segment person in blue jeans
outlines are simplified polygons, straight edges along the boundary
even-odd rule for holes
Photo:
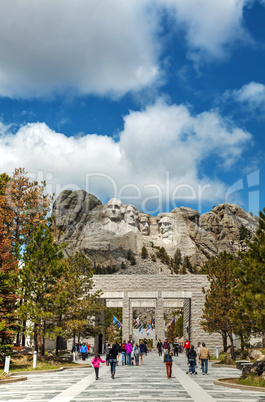
[[[192,344],[191,347],[187,354],[189,366],[189,371],[191,374],[195,374],[196,357],[197,355],[196,350],[195,352],[194,347]]]
[[[131,365],[131,353],[133,349],[132,344],[131,345],[130,340],[126,345],[125,349],[126,353],[126,362],[127,366]]]
[[[80,352],[82,356],[82,360],[85,361],[86,359],[86,357],[88,353],[88,349],[86,344],[84,343],[86,342],[83,342],[80,349]]]
[[[111,374],[111,378],[114,379],[115,374],[116,370],[116,366],[117,360],[118,350],[116,344],[113,344],[110,350],[109,351],[109,362]]]
[[[126,363],[126,352],[125,348],[126,346],[126,342],[124,339],[123,342],[121,346],[122,362],[123,367]]]
[[[208,360],[210,359],[210,355],[209,351],[204,342],[202,344],[202,348],[200,349],[199,356],[198,356],[201,363],[202,373],[203,375],[207,375],[208,371]]]

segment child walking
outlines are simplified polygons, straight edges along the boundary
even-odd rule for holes
[[[94,367],[95,371],[96,380],[100,379],[99,378],[99,371],[100,363],[105,363],[106,361],[102,359],[101,358],[99,354],[97,353],[94,358],[93,358],[91,362]]]

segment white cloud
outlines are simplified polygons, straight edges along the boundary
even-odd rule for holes
[[[19,98],[39,97],[67,91],[79,94],[90,94],[120,96],[129,91],[137,91],[149,86],[159,84],[162,73],[160,69],[160,58],[164,41],[161,26],[164,12],[174,13],[176,24],[172,21],[172,29],[183,30],[191,57],[196,60],[206,56],[215,58],[223,57],[227,47],[239,39],[247,39],[243,26],[243,7],[254,0],[119,0],[112,1],[108,0],[47,0],[43,1],[29,0],[0,0],[0,96]]]
[[[247,104],[252,110],[259,108],[265,109],[265,85],[255,82],[250,82],[238,90],[234,90],[227,93],[226,92],[226,97],[229,96],[231,97],[238,102],[243,104]]]
[[[204,57],[217,58],[222,58],[227,55],[227,50],[237,41],[252,41],[249,35],[245,30],[243,24],[243,11],[245,6],[253,3],[253,0],[163,0],[159,0],[171,9],[176,19],[177,28],[182,28],[185,33],[186,40],[190,51],[190,57],[197,61],[201,61]]]
[[[168,202],[174,189],[182,200],[188,195],[194,194],[194,202],[198,201],[200,189],[206,185],[210,187],[203,193],[203,201],[220,201],[224,196],[225,184],[211,176],[207,177],[204,167],[211,158],[215,161],[210,170],[223,169],[223,165],[230,166],[235,163],[241,155],[245,146],[250,144],[251,134],[233,126],[214,110],[193,116],[184,105],[168,105],[159,100],[156,104],[138,112],[132,111],[125,117],[124,128],[117,143],[111,137],[89,134],[79,138],[69,137],[53,131],[43,123],[27,124],[14,134],[10,133],[5,126],[1,126],[0,143],[0,170],[11,174],[16,167],[25,167],[27,171],[33,173],[42,172],[49,186],[49,191],[58,193],[65,187],[77,188],[68,184],[85,188],[103,200],[117,194],[120,199],[127,194],[129,198],[127,200],[141,208],[148,208],[146,201],[147,197],[159,195],[160,202]],[[127,191],[118,194],[112,193],[115,186],[119,192],[123,186],[128,186]],[[90,188],[86,188],[88,176]],[[182,190],[176,188],[183,186]]]
[[[76,91],[80,93],[92,93],[101,94],[112,93],[119,95],[131,90],[138,90],[152,83],[158,78],[159,68],[157,63],[158,47],[155,37],[157,18],[148,18],[146,8],[150,0],[136,0],[132,2],[125,0],[117,0],[113,1],[105,0],[98,1],[76,0],[47,0],[43,1],[27,0],[22,2],[17,0],[2,0],[0,4],[0,51],[1,55],[0,68],[0,95],[14,97],[25,97],[45,95],[65,89]]]

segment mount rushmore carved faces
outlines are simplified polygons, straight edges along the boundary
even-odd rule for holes
[[[133,226],[137,226],[138,220],[138,210],[132,205],[128,205],[125,211],[124,218],[125,222],[130,225]]]
[[[162,217],[158,223],[159,232],[162,237],[165,238],[169,237],[172,231],[172,224],[169,218],[167,217]]]
[[[141,215],[140,218],[140,230],[142,234],[142,235],[147,236],[150,234],[150,226],[149,217],[146,215]]]
[[[122,203],[119,199],[116,198],[110,199],[106,205],[106,213],[110,220],[115,221],[120,221],[122,218],[122,208],[123,204]]]

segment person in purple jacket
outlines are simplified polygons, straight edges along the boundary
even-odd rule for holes
[[[130,340],[126,345],[125,347],[126,355],[126,362],[127,366],[130,366],[131,364],[131,353],[133,348],[131,342],[130,344]]]

